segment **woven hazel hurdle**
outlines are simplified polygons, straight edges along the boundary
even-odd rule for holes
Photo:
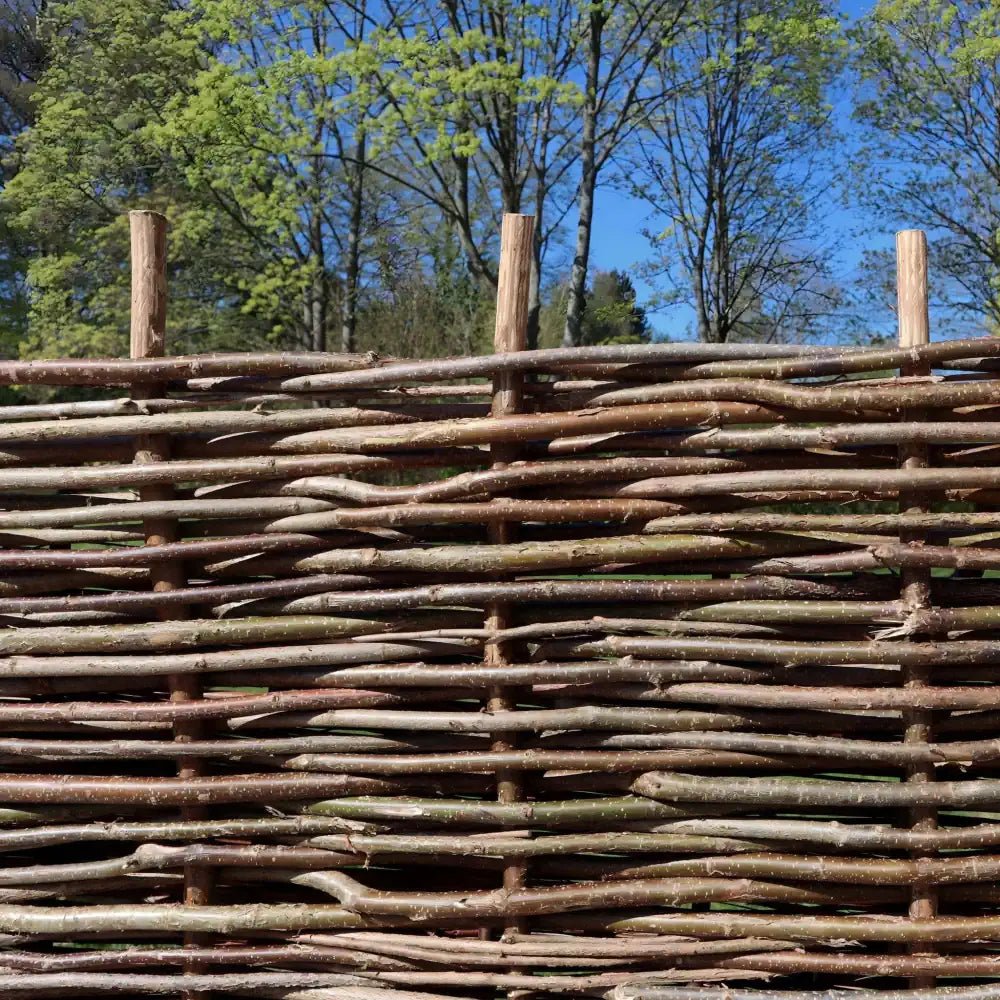
[[[999,340],[929,343],[923,234],[900,234],[900,349],[876,350],[746,345],[663,344],[523,352],[531,219],[505,217],[495,356],[392,362],[366,356],[273,354],[165,358],[165,220],[134,213],[132,360],[0,363],[2,384],[91,388],[94,399],[0,407],[0,749],[6,773],[0,785],[0,996],[253,997],[316,1000],[580,996],[638,1000],[742,1000],[843,995],[1000,997],[1000,804],[1000,639]]]

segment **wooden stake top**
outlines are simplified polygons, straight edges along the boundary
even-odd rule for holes
[[[165,342],[167,297],[166,280],[166,217],[157,212],[144,210],[129,212],[131,247],[131,286],[130,357],[134,359],[163,357],[167,351]]]
[[[525,350],[528,324],[529,294],[535,220],[534,216],[507,213],[503,216],[501,234],[501,253],[498,274],[495,337],[494,346],[497,353]]]
[[[896,233],[898,318],[898,346],[905,348],[924,345],[930,342],[928,298],[928,262],[926,234],[920,230],[906,230]]]

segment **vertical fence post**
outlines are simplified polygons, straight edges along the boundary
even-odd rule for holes
[[[150,211],[131,211],[129,215],[131,252],[130,358],[137,359],[163,357],[165,352],[167,293],[166,284],[166,242],[167,220],[163,215]]]
[[[534,216],[505,214],[502,221],[501,254],[499,265],[494,348],[497,355],[526,349],[534,226]],[[492,417],[510,416],[523,411],[523,375],[513,372],[502,372],[493,379]],[[496,793],[499,803],[520,802],[524,796],[522,773],[514,769],[496,769]],[[484,647],[484,661],[488,666],[503,667],[515,659],[510,642],[490,642]],[[498,686],[490,689],[487,709],[491,711],[506,711],[516,706],[516,695],[509,687]],[[505,603],[492,603],[486,607],[487,629],[496,630],[507,628],[511,620],[510,606]],[[515,442],[490,445],[492,468],[497,469],[518,458],[518,447]],[[503,886],[510,891],[525,885],[526,865],[521,862],[510,862],[504,867]],[[509,522],[491,522],[487,530],[490,543],[507,543],[516,539],[516,525]],[[494,733],[493,751],[503,751],[515,748],[516,736],[511,733]],[[522,929],[518,922],[510,922],[505,931],[516,932]]]
[[[898,315],[898,343],[901,348],[918,347],[930,343],[928,296],[927,243],[925,233],[919,230],[906,230],[896,234]],[[907,612],[928,610],[932,604],[930,568],[905,568],[901,569],[901,598]],[[908,744],[927,744],[932,738],[932,713],[925,709],[908,709],[903,712],[904,742]],[[912,919],[931,919],[937,914],[937,892],[930,884],[916,884],[912,887],[909,913]],[[923,443],[909,443],[899,447],[899,464],[903,470],[926,468],[930,463],[929,448]],[[911,809],[909,819],[913,830],[927,831],[937,827],[937,813],[933,807],[918,806]],[[902,513],[925,513],[928,509],[928,497],[918,492],[900,490],[898,507]],[[903,667],[902,680],[905,687],[913,690],[930,684],[930,672],[925,665]],[[934,769],[932,764],[914,764],[907,768],[906,781],[914,783],[934,781]],[[912,361],[901,367],[902,376],[927,376],[931,372],[926,362]],[[930,988],[936,983],[933,976],[916,976],[910,983],[914,988]],[[922,542],[925,534],[903,530],[899,539],[904,542]],[[902,414],[904,420],[922,419],[924,413],[909,411]],[[928,949],[918,945],[915,950],[925,953]],[[922,636],[911,636],[916,641]]]
[[[131,211],[129,215],[132,259],[131,282],[130,355],[132,359],[158,358],[166,355],[166,243],[167,221],[163,215],[150,211]],[[157,592],[179,589],[187,583],[184,567],[179,560],[153,563],[150,568],[150,587]],[[188,866],[184,870],[184,901],[186,905],[206,905],[209,901],[211,872],[204,867]],[[146,464],[170,460],[170,440],[168,435],[142,435],[136,442],[135,463]],[[176,519],[144,519],[143,532],[146,545],[161,545],[176,541],[179,536]],[[170,700],[176,702],[201,698],[202,693],[200,678],[192,673],[169,676]],[[173,499],[175,490],[169,484],[139,487],[139,500],[158,501]],[[172,726],[176,742],[188,742],[203,735],[200,723],[181,721]],[[191,778],[203,773],[203,762],[195,758],[177,757],[177,773],[180,778]],[[132,388],[132,398],[138,401],[162,396],[166,389],[163,385],[141,384]],[[159,619],[183,620],[191,616],[184,607],[158,608]],[[205,819],[205,808],[187,805],[181,809],[183,819]],[[199,944],[200,937],[185,934],[185,944]],[[205,997],[200,993],[187,993],[188,998]],[[186,971],[195,972],[199,968],[192,963]]]

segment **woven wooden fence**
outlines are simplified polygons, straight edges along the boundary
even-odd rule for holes
[[[163,220],[142,213],[133,218],[133,360],[0,363],[3,385],[84,387],[86,400],[0,407],[0,804],[0,996],[273,997],[295,1000],[552,995],[701,1000],[728,984],[740,1000],[852,986],[889,996],[1000,997],[1000,737],[1000,419],[1000,340],[926,343],[926,262],[920,234],[901,235],[901,350],[683,344],[521,351],[531,220],[507,217],[495,356],[427,361],[289,354],[164,358]]]

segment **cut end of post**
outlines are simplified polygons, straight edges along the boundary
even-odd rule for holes
[[[497,353],[526,350],[529,300],[535,221],[535,216],[508,213],[503,216],[501,234],[501,254],[499,263],[495,335],[494,347]]]
[[[161,213],[146,210],[129,211],[131,247],[131,288],[130,355],[133,359],[163,357],[166,349],[165,341],[167,297],[166,282],[166,242],[167,220]]]
[[[905,348],[924,345],[930,343],[928,296],[928,256],[926,233],[921,230],[903,230],[896,235],[898,320],[898,346]]]

